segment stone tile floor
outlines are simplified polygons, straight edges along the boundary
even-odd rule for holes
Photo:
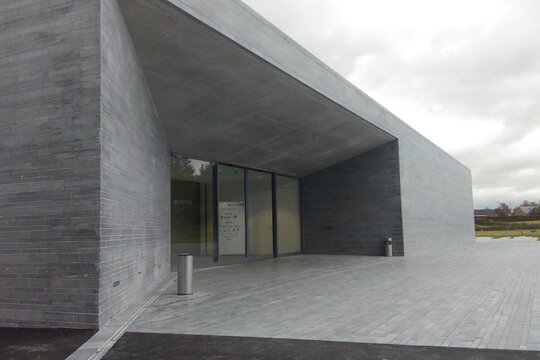
[[[304,255],[211,269],[195,271],[195,294],[191,296],[176,296],[175,285],[171,286],[147,308],[129,328],[128,332],[245,336],[413,345],[426,345],[477,348],[540,350],[540,242],[528,239],[478,240],[465,249],[442,251],[438,254],[388,258],[357,256]]]

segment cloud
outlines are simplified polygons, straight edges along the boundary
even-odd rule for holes
[[[518,203],[526,199],[534,201],[540,200],[540,105],[540,22],[536,19],[540,11],[540,0],[475,0],[456,0],[444,2],[428,0],[369,0],[245,0],[245,2],[318,57],[388,109],[471,168],[473,175],[473,187],[476,207],[495,206],[498,201]]]

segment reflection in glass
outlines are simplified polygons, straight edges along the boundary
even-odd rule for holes
[[[245,210],[244,187],[244,169],[237,167],[219,164],[218,166],[219,190],[219,256],[220,262],[228,262],[243,259],[245,256]]]
[[[256,171],[248,170],[247,183],[248,235],[248,253],[250,257],[269,257],[273,256],[273,239],[272,216],[272,183],[271,174]]]
[[[299,179],[282,176],[276,176],[276,194],[277,222],[278,254],[300,253],[301,249],[301,230],[300,207]]]
[[[171,162],[171,266],[176,266],[176,255],[180,253],[193,253],[195,264],[212,262],[215,248],[215,241],[213,231],[213,168],[212,163],[190,159],[180,159],[172,157]]]

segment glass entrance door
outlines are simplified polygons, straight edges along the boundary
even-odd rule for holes
[[[271,174],[263,172],[251,170],[247,170],[247,192],[248,246],[247,246],[249,258],[267,258],[273,256],[273,238],[272,193],[272,178]]]
[[[298,179],[279,175],[276,178],[276,188],[277,232],[277,243],[278,255],[300,253],[301,251],[301,226],[300,203],[300,188]]]
[[[238,262],[245,259],[246,251],[245,220],[246,216],[245,201],[245,193],[244,168],[218,164],[219,194],[219,259],[220,263]]]
[[[213,164],[199,160],[171,157],[171,266],[176,267],[176,255],[180,253],[190,253],[194,255],[195,264],[210,263],[214,260],[215,240],[213,222],[213,203],[214,199],[213,180]]]
[[[218,262],[222,264],[239,262],[301,252],[300,188],[298,179],[226,164],[219,164],[178,156],[172,153],[171,162],[171,265],[176,268],[176,258],[178,253],[190,253],[194,255],[195,266],[203,266]]]

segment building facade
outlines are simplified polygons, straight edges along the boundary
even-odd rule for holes
[[[198,267],[303,253],[383,255],[385,239],[393,237],[395,255],[417,255],[463,245],[474,238],[471,178],[469,170],[333,71],[241,2],[236,0],[70,0],[30,1],[6,0],[0,6],[0,182],[0,326],[98,328],[169,273],[177,252],[194,253]]]

